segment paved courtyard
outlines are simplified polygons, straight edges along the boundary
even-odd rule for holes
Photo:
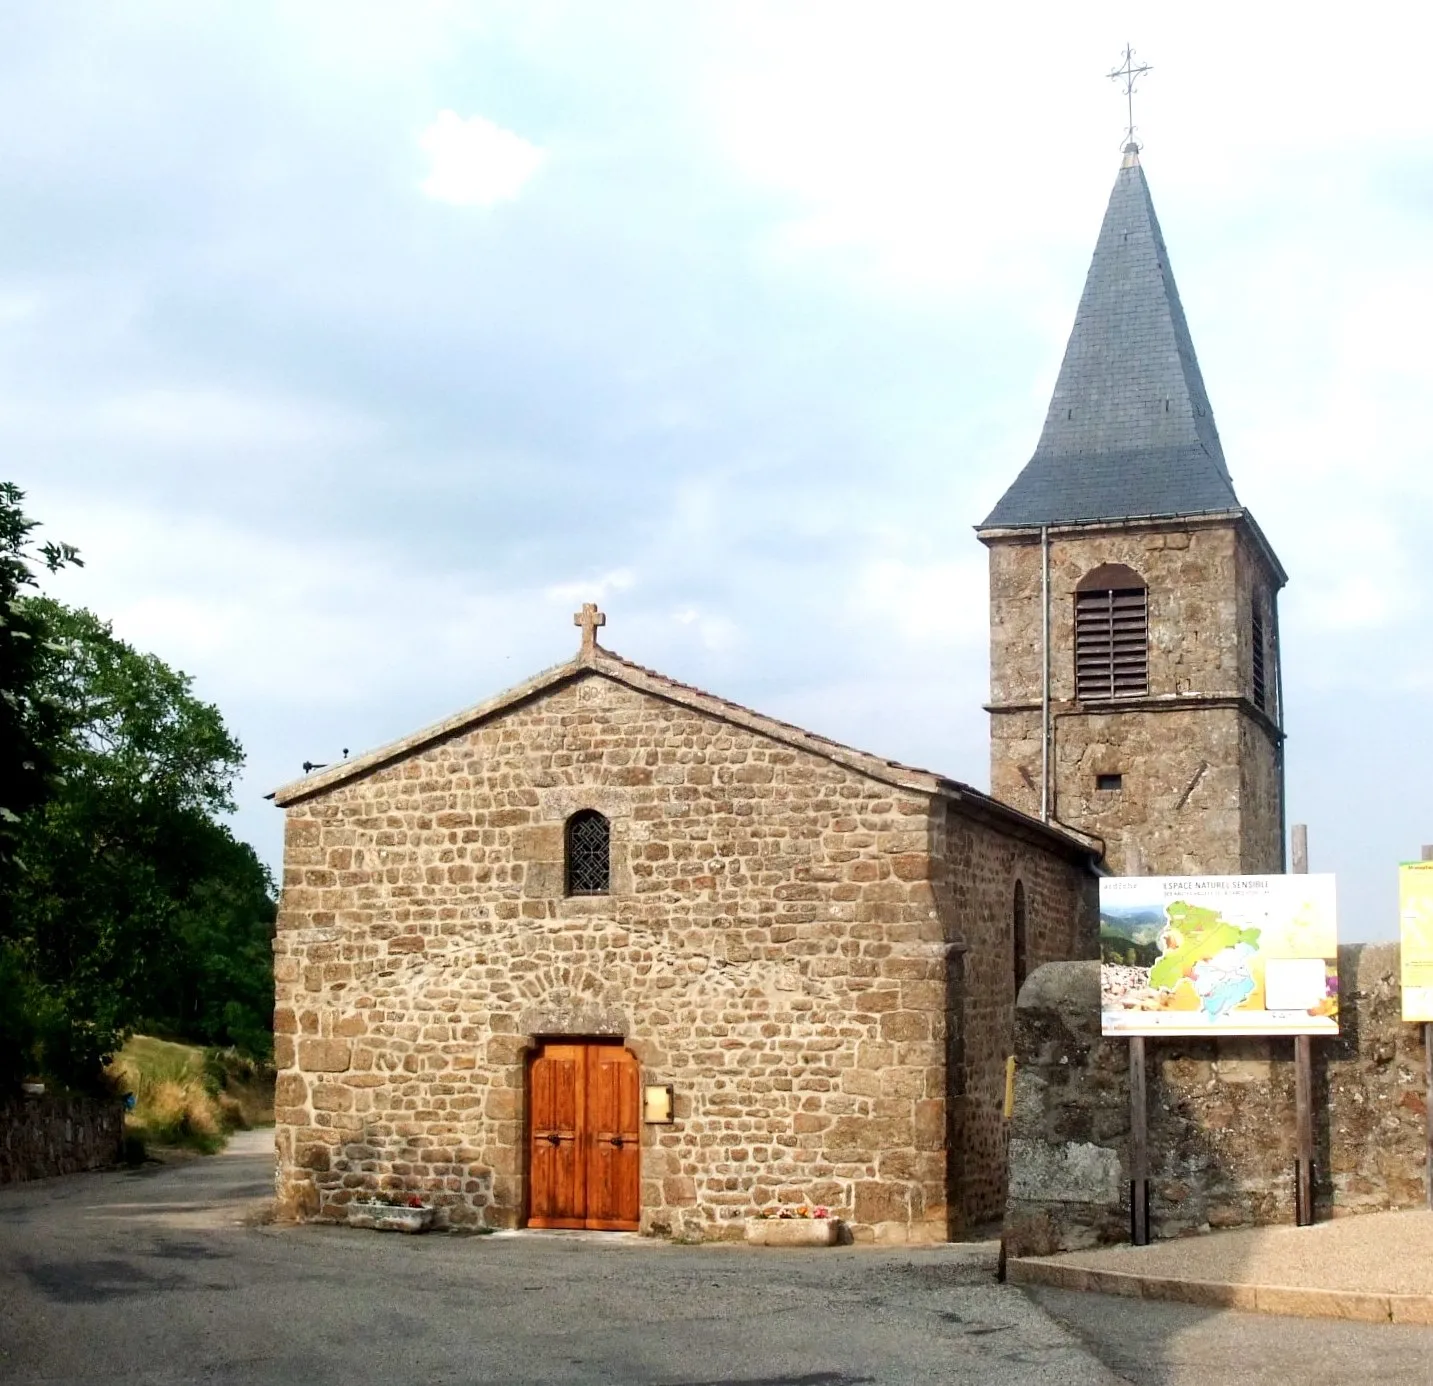
[[[268,1133],[249,1133],[217,1158],[133,1173],[78,1176],[0,1190],[0,1382],[17,1383],[335,1382],[651,1383],[662,1386],[845,1386],[849,1383],[1061,1383],[1066,1386],[1134,1381],[1146,1386],[1299,1381],[1304,1386],[1374,1377],[1385,1383],[1433,1383],[1433,1330],[1288,1321],[997,1286],[990,1247],[784,1252],[730,1246],[680,1247],[596,1234],[401,1237],[334,1228],[249,1225],[269,1189]]]

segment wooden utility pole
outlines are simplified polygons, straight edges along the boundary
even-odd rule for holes
[[[1314,1200],[1311,1035],[1297,1035],[1294,1040],[1297,1155],[1296,1164],[1296,1225],[1309,1226],[1314,1223]],[[1308,874],[1307,826],[1303,824],[1295,824],[1292,829],[1292,869],[1294,874]]]

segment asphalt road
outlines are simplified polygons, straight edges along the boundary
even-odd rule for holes
[[[989,1246],[788,1252],[732,1246],[686,1247],[590,1234],[407,1237],[336,1228],[252,1225],[270,1186],[268,1133],[249,1133],[219,1157],[161,1169],[63,1178],[0,1190],[0,1383],[262,1383],[651,1383],[655,1386],[854,1386],[858,1383],[944,1383],[1181,1386],[1345,1382],[1371,1375],[1386,1383],[1433,1383],[1433,1330],[1342,1326],[1206,1312],[996,1286]]]

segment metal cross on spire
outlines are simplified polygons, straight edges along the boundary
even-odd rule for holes
[[[1107,74],[1111,80],[1119,80],[1123,82],[1123,92],[1127,100],[1127,125],[1124,149],[1126,153],[1138,154],[1140,146],[1135,138],[1136,126],[1133,120],[1133,98],[1138,78],[1153,69],[1147,64],[1134,64],[1134,49],[1127,43],[1123,56],[1124,60],[1121,66]]]

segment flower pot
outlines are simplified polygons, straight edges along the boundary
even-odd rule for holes
[[[347,1218],[349,1226],[385,1231],[420,1233],[428,1230],[432,1223],[435,1210],[431,1207],[405,1207],[366,1202],[353,1202],[348,1205]]]
[[[838,1242],[840,1219],[836,1218],[753,1218],[746,1221],[745,1240],[750,1245],[781,1247],[828,1247]]]

